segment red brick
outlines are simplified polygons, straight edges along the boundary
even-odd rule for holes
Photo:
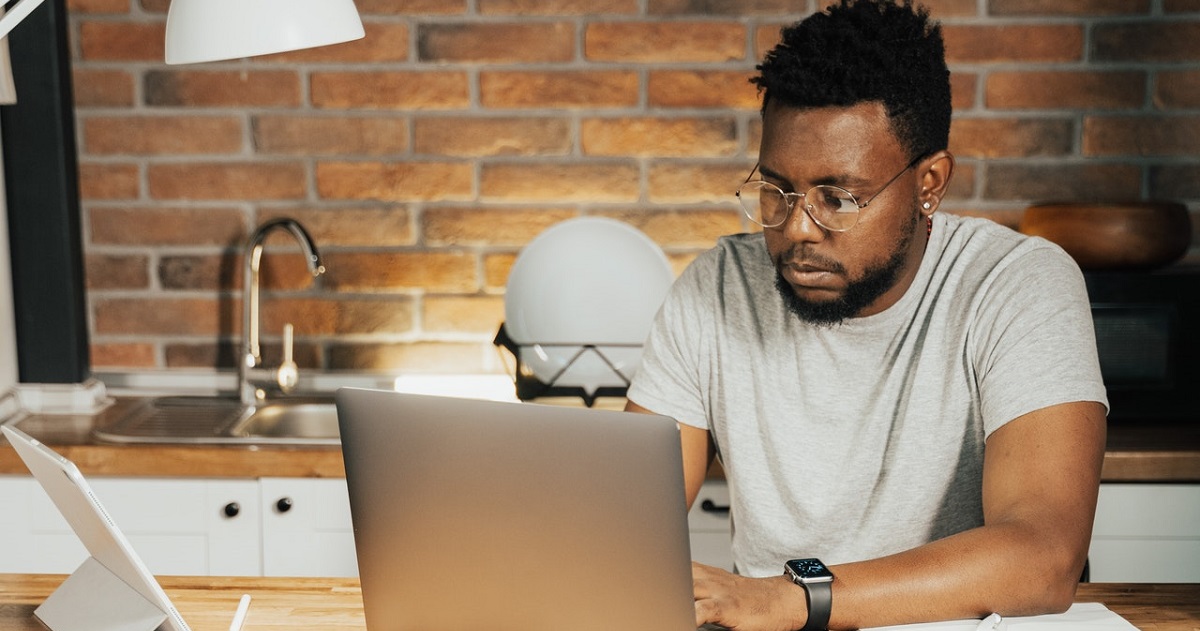
[[[132,164],[97,163],[80,162],[79,167],[79,184],[81,200],[98,200],[135,199],[139,196],[140,186],[138,165]]]
[[[974,109],[976,102],[976,93],[979,76],[968,72],[952,72],[950,78],[952,106],[954,111]]]
[[[994,72],[988,76],[986,88],[987,107],[994,109],[1136,109],[1144,105],[1147,77],[1141,72],[1036,71],[1032,72]]]
[[[1087,117],[1084,122],[1082,152],[1086,156],[1194,156],[1200,153],[1200,117],[1190,116],[1126,117]]]
[[[182,368],[227,369],[234,368],[241,363],[237,358],[239,350],[233,340],[217,340],[210,343],[169,343],[164,345],[165,366],[169,369]],[[302,349],[296,348],[294,357],[298,364],[303,366]],[[270,361],[268,354],[270,346],[263,346],[264,361]]]
[[[612,156],[644,156],[711,157],[735,155],[739,147],[736,121],[731,118],[714,118],[636,118],[590,119],[582,121],[580,134],[582,150],[587,155]]]
[[[1053,2],[1045,0],[990,0],[988,6],[988,14],[1004,16],[1083,16],[1100,15],[1104,16],[1149,14],[1151,0],[1073,0],[1069,2]]]
[[[333,344],[329,350],[329,368],[333,370],[402,372],[408,374],[475,374],[485,372],[484,357],[494,356],[496,352],[489,342],[471,343],[443,342],[413,342],[415,343]]]
[[[293,71],[219,71],[189,70],[149,70],[143,79],[146,105],[200,107],[210,106],[229,107],[297,107],[301,104],[300,77]]]
[[[1153,199],[1183,200],[1200,198],[1200,165],[1194,164],[1167,164],[1150,167],[1149,194]],[[1193,221],[1194,226],[1200,227],[1200,222]]]
[[[988,165],[986,184],[982,193],[988,200],[1013,200],[1031,203],[1061,200],[1092,200],[1137,199],[1140,193],[1142,176],[1140,167],[1129,165],[1084,165],[1065,163],[1036,163],[1025,161],[1019,163],[999,163]]]
[[[462,72],[421,71],[417,72],[314,72],[311,77],[311,97],[314,107],[348,109],[354,108],[371,109],[443,109],[464,108],[470,105],[468,75]]]
[[[1200,70],[1160,70],[1155,81],[1154,100],[1155,105],[1161,109],[1191,109],[1200,108]]]
[[[82,59],[90,61],[146,61],[161,62],[164,57],[165,22],[147,23],[95,21],[87,20],[79,24],[79,43]]]
[[[922,4],[929,8],[932,17],[936,20],[949,17],[954,17],[975,16],[980,14],[976,0],[928,0],[916,4]]]
[[[1004,25],[994,26],[956,25],[943,26],[947,63],[998,62],[1055,62],[1080,60],[1083,56],[1084,36],[1082,26],[1073,24],[1035,25]]]
[[[134,103],[134,82],[130,73],[122,70],[95,70],[78,68],[73,70],[73,96],[75,105],[80,108],[93,107],[131,107]]]
[[[550,163],[506,163],[484,164],[482,168],[480,198],[488,200],[578,202],[629,202],[638,199],[639,177],[638,167],[630,163],[588,163],[554,162]]]
[[[497,156],[566,155],[572,147],[570,122],[564,118],[489,118],[467,117],[422,117],[414,121],[414,150],[416,154],[471,157]]]
[[[705,248],[712,247],[720,236],[744,231],[743,212],[731,208],[726,210],[647,211],[640,210],[613,212],[606,212],[602,214],[632,225],[643,232],[662,247],[692,247]]]
[[[241,289],[243,272],[242,259],[231,252],[213,255],[195,255],[161,256],[157,271],[159,285],[165,290],[190,290],[227,291]],[[274,262],[274,254],[267,257],[268,262]]]
[[[960,161],[955,164],[947,193],[944,199],[951,200],[966,200],[971,199],[975,196],[976,166],[972,164],[964,161]]]
[[[123,298],[101,299],[93,301],[94,319],[94,330],[99,334],[152,335],[213,335],[222,332],[221,323],[234,321],[236,306],[228,301],[212,298]]]
[[[325,256],[327,271],[324,280],[325,286],[337,291],[374,292],[386,292],[400,290],[424,290],[428,292],[473,293],[479,288],[476,256],[459,251],[439,252],[384,252],[376,253],[334,252]]]
[[[239,200],[296,199],[305,197],[307,188],[304,164],[293,162],[273,162],[257,161],[253,162],[153,164],[149,167],[148,175],[150,195],[156,199],[182,200],[186,199]]]
[[[90,359],[92,368],[153,368],[158,367],[154,345],[149,343],[92,343],[90,347]]]
[[[410,212],[406,207],[397,205],[345,206],[322,206],[318,207],[275,208],[260,210],[257,217],[260,223],[276,217],[291,217],[300,222],[308,231],[320,250],[330,246],[369,247],[411,246],[417,241]]]
[[[492,253],[484,256],[484,289],[490,292],[504,291],[509,273],[518,253]]]
[[[757,71],[662,70],[649,72],[648,97],[650,106],[693,108],[731,108],[758,110],[761,105],[757,86],[748,82],[751,77],[757,75]]]
[[[786,14],[796,9],[796,2],[792,0],[648,0],[647,13],[651,15],[729,15],[733,16],[748,15],[773,15]]]
[[[246,233],[245,216],[236,208],[118,208],[93,208],[90,212],[91,242],[96,244],[117,245],[215,245],[228,246],[240,243]]]
[[[585,58],[590,61],[657,62],[721,62],[744,59],[746,52],[746,27],[736,22],[672,22],[594,22],[587,25],[584,38]]]
[[[754,165],[745,163],[671,162],[655,164],[651,167],[648,180],[648,196],[650,201],[658,203],[719,203],[732,204],[736,203],[733,193],[749,174]]]
[[[264,330],[279,334],[287,323],[293,324],[296,339],[301,340],[307,337],[326,337],[336,335],[375,334],[398,334],[413,331],[415,324],[414,308],[410,298],[402,296],[368,300],[336,299],[312,297],[276,297],[264,302],[262,313]]]
[[[143,10],[149,13],[158,13],[165,14],[168,12],[170,0],[138,0]]]
[[[253,138],[256,152],[264,154],[307,155],[357,155],[378,156],[405,153],[408,149],[408,125],[406,120],[397,118],[306,116],[278,115],[274,116],[257,116],[252,119]]]
[[[144,255],[122,255],[88,254],[86,258],[86,286],[87,290],[146,289],[149,285],[148,258]]]
[[[423,24],[419,26],[418,53],[420,61],[449,62],[559,62],[573,60],[575,53],[575,28],[568,22],[490,23],[463,23]]]
[[[467,0],[356,0],[356,5],[361,15],[399,15],[422,14],[465,14],[467,10]]]
[[[1163,0],[1163,8],[1164,12],[1169,13],[1196,12],[1200,12],[1200,0]]]
[[[235,117],[196,116],[144,116],[140,117],[87,117],[82,120],[83,134],[83,154],[100,155],[191,155],[241,152],[243,142],[242,122]]]
[[[285,63],[339,63],[372,62],[399,62],[408,60],[409,38],[408,26],[403,23],[373,23],[369,21],[363,23],[365,36],[359,39],[337,44],[317,47],[258,57],[255,61]]]
[[[553,107],[564,108],[579,107],[594,108],[635,106],[638,101],[638,77],[636,72],[619,70],[605,71],[484,71],[480,73],[480,101],[483,106],[494,108],[544,108]]]
[[[67,0],[66,6],[69,14],[128,14],[130,11],[130,0]]]
[[[1073,145],[1073,129],[1071,121],[1059,119],[991,119],[957,118],[952,123],[949,150],[959,157],[990,158],[1043,156],[1062,156],[1070,153]]]
[[[1181,62],[1200,60],[1200,46],[1195,45],[1200,38],[1200,20],[1178,20],[1134,23],[1103,23],[1095,25],[1093,33],[1092,56],[1096,61]]]
[[[386,163],[377,162],[322,162],[317,164],[316,177],[318,194],[324,199],[351,199],[393,201],[468,200],[472,195],[473,168],[466,163],[416,162]]]
[[[544,16],[636,14],[639,9],[637,0],[477,0],[479,14],[485,15],[493,14],[502,15],[540,15]]]
[[[504,298],[497,296],[427,296],[423,301],[422,317],[423,329],[427,332],[440,333],[494,335],[505,319]]]
[[[542,208],[497,208],[447,207],[426,209],[422,215],[422,231],[425,244],[439,246],[523,246],[543,231],[556,223],[578,216],[578,212],[570,209]]]

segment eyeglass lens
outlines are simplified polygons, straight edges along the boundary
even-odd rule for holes
[[[813,187],[803,194],[787,193],[770,183],[761,180],[747,182],[737,189],[737,195],[748,218],[765,227],[776,227],[783,224],[787,219],[792,205],[799,205],[819,226],[832,231],[845,231],[854,226],[858,219],[859,207],[851,194],[840,188],[823,185]]]

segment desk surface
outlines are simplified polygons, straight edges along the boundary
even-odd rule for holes
[[[254,597],[244,629],[348,631],[365,629],[358,579],[297,578],[163,577],[159,581],[194,631],[224,631],[228,628],[241,595],[246,592]],[[1080,602],[1101,602],[1143,631],[1200,631],[1200,584],[1117,584],[1098,583],[1081,585],[1076,600]],[[9,631],[45,631],[32,617],[34,610],[66,577],[57,575],[9,575],[0,575],[0,628]]]

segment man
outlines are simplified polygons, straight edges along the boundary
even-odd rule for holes
[[[725,237],[681,274],[652,328],[627,409],[670,415],[680,423],[689,506],[714,456],[720,458],[731,490],[735,575],[699,564],[693,568],[697,620],[742,630],[843,629],[1000,614],[1025,616],[1067,609],[1086,561],[1104,448],[1106,404],[1087,297],[1080,270],[1062,250],[1044,240],[1027,238],[987,220],[937,214],[955,164],[947,150],[951,96],[940,30],[925,10],[881,0],[845,0],[784,30],[782,42],[759,65],[763,128],[758,166],[737,195],[762,232]]]

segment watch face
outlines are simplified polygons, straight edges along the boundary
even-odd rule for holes
[[[797,578],[801,580],[810,579],[832,579],[833,576],[829,569],[818,559],[814,558],[789,560],[786,565],[790,572]]]

